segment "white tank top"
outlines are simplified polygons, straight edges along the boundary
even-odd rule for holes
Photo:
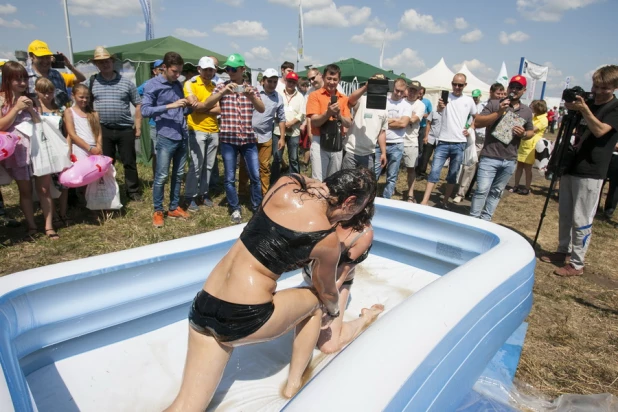
[[[75,130],[77,135],[87,143],[92,146],[96,146],[96,141],[89,123],[87,117],[82,117],[74,111],[73,106],[70,109],[72,113]],[[74,143],[72,146],[72,153],[79,159],[89,156],[89,153],[81,148]]]

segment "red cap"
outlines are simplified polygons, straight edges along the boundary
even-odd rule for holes
[[[527,82],[526,77],[520,75],[516,75],[511,78],[510,83],[517,83],[524,87],[528,86],[527,85]]]
[[[293,72],[289,72],[286,76],[285,79],[287,80],[291,80],[298,81],[299,79],[299,77],[297,73]]]

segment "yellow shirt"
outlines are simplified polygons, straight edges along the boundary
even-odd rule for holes
[[[66,73],[62,72],[60,73],[64,80],[65,84],[67,88],[71,88],[74,87],[75,83],[76,77],[75,75],[71,73]]]
[[[190,130],[200,131],[207,133],[219,133],[219,128],[216,115],[207,113],[196,113],[194,112],[188,115],[187,120],[188,126]],[[192,93],[200,102],[204,102],[213,93],[215,86],[212,80],[209,84],[205,84],[200,76],[198,76],[193,79],[186,82],[184,92],[186,97],[187,96]]]

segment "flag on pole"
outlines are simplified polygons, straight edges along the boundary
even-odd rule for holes
[[[549,67],[538,64],[525,59],[523,69],[521,74],[525,76],[530,79],[535,79],[543,82],[547,81]]]
[[[150,40],[154,38],[154,33],[152,25],[151,0],[140,0],[140,2],[144,16],[146,29],[146,40]]]
[[[506,88],[508,85],[508,77],[505,62],[503,62],[498,76],[496,80],[497,82],[501,84]]]
[[[302,4],[302,0],[299,0],[299,33],[297,53],[297,60],[299,60],[304,57],[304,28],[303,17]]]
[[[388,29],[385,29],[381,50],[379,62],[379,66],[382,70],[383,69],[383,65],[384,55],[385,44],[387,32]]]

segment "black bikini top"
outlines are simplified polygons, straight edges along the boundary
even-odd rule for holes
[[[299,184],[302,192],[307,190],[306,182],[302,176],[290,175],[290,177],[296,181],[285,183],[275,190],[258,210],[247,224],[240,236],[241,241],[252,255],[269,270],[278,275],[302,267],[310,261],[309,257],[315,245],[335,230],[335,225],[330,229],[312,232],[302,232],[289,229],[282,226],[273,221],[265,214],[263,207],[278,190],[287,185],[292,184]]]
[[[349,252],[350,250],[361,236],[368,232],[374,230],[371,228],[366,228],[363,232],[359,233],[352,241],[348,247],[342,252],[340,257],[338,266],[341,266],[343,264],[359,264],[365,260],[366,260],[369,254],[373,244],[370,245],[368,249],[355,259],[353,261],[349,256]]]

